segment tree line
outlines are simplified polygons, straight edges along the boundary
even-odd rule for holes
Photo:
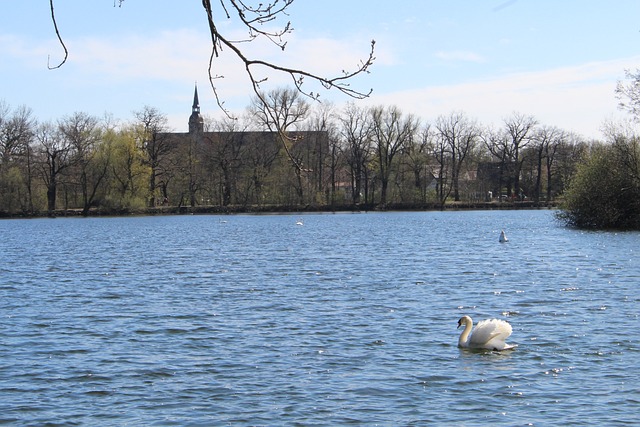
[[[371,92],[352,90],[349,80],[368,71],[374,60],[374,40],[368,56],[354,69],[332,78],[247,57],[240,45],[262,37],[284,51],[287,42],[282,38],[293,30],[288,21],[280,30],[266,31],[260,25],[288,15],[287,10],[294,0],[275,0],[253,7],[241,3],[220,1],[227,20],[233,16],[248,33],[248,38],[232,41],[219,32],[211,1],[203,1],[212,42],[208,75],[215,98],[226,119],[207,119],[207,130],[222,129],[215,134],[203,132],[202,138],[169,138],[166,116],[150,106],[134,113],[134,119],[121,125],[80,112],[51,122],[39,123],[27,106],[12,109],[0,101],[0,214],[34,215],[44,210],[51,215],[58,209],[80,209],[84,215],[92,208],[112,211],[171,204],[222,206],[309,205],[333,209],[341,206],[444,205],[450,201],[532,200],[547,203],[563,198],[562,210],[558,216],[568,224],[585,228],[640,228],[640,149],[636,131],[623,125],[609,125],[603,141],[590,141],[556,127],[540,124],[534,117],[514,112],[496,129],[479,124],[462,112],[451,112],[425,124],[394,106],[360,107],[353,103],[340,110],[317,103],[312,109],[299,95],[318,101],[319,94],[302,87],[305,79],[336,90],[356,99],[367,98]],[[246,117],[234,121],[219,97],[211,66],[224,47],[242,62],[255,97]],[[631,113],[634,122],[640,119],[640,70],[626,70],[626,81],[619,81],[615,91],[621,108]],[[256,78],[255,72],[262,68],[290,76],[295,89],[279,89],[265,94],[259,87],[266,78]],[[56,68],[66,63],[68,52],[57,26],[53,0],[49,3],[54,30],[66,56]],[[299,134],[301,128],[309,129],[311,134]]]
[[[342,108],[310,101],[295,89],[279,88],[255,98],[242,117],[204,118],[204,138],[183,138],[179,141],[169,127],[166,115],[149,105],[133,113],[130,121],[119,123],[107,117],[99,118],[80,111],[53,121],[38,121],[27,106],[12,107],[0,101],[0,213],[30,215],[76,209],[87,215],[92,209],[115,212],[162,206],[214,206],[250,209],[257,206],[312,206],[329,209],[344,207],[443,206],[451,202],[523,201],[552,202],[562,196],[577,168],[604,142],[588,141],[578,135],[540,122],[533,116],[515,112],[504,118],[500,126],[485,126],[463,112],[453,111],[426,123],[392,105],[368,107],[352,102]]]

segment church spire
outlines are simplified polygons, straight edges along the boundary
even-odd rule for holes
[[[204,121],[200,113],[200,108],[197,89],[197,85],[196,83],[194,94],[194,98],[192,107],[192,111],[191,115],[189,119],[189,133],[197,134],[203,132],[204,128]]]
[[[197,82],[195,86],[193,105],[192,108],[192,112],[195,113],[200,113],[200,107],[199,103],[197,87]]]

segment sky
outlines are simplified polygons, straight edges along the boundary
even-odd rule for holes
[[[406,0],[394,1],[348,0],[295,0],[284,19],[268,24],[273,29],[290,21],[294,31],[286,37],[286,50],[265,42],[243,44],[247,56],[307,70],[322,76],[338,76],[342,70],[353,70],[368,54],[371,40],[375,40],[375,62],[368,73],[352,80],[352,88],[373,94],[358,105],[396,105],[406,114],[415,114],[424,123],[432,122],[439,116],[461,111],[484,126],[500,127],[514,112],[533,116],[542,124],[575,132],[586,138],[602,138],[602,124],[626,117],[617,107],[614,89],[626,70],[640,68],[640,2],[636,0]],[[78,111],[101,117],[107,114],[122,122],[133,121],[133,113],[148,105],[166,114],[174,131],[186,131],[196,83],[203,115],[215,118],[223,116],[210,89],[207,71],[212,46],[206,16],[200,0],[125,0],[119,8],[114,0],[58,0],[54,2],[58,28],[70,54],[67,61],[61,68],[50,71],[46,65],[56,66],[64,56],[53,27],[49,5],[46,0],[14,1],[0,1],[0,101],[12,108],[28,106],[40,121],[57,120]],[[224,50],[214,64],[214,73],[225,77],[215,81],[221,98],[232,112],[242,112],[250,102],[252,91],[242,69],[230,51]],[[214,0],[214,18],[221,33],[232,39],[243,39],[245,34],[237,21],[226,18]],[[352,99],[336,91],[320,90],[320,99],[341,108]],[[270,75],[262,89],[269,90],[290,84],[286,76]]]

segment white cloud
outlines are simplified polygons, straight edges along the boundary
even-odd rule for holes
[[[187,78],[192,79],[195,70],[206,65],[209,57],[209,51],[207,41],[202,34],[188,30],[162,32],[151,36],[142,36],[128,35],[107,39],[89,38],[69,41],[68,45],[73,55],[70,60],[70,64],[80,67],[81,71],[99,74],[110,79],[136,79],[140,78],[173,80]]]
[[[635,68],[640,61],[640,56],[530,72],[505,73],[492,78],[439,85],[424,84],[424,80],[417,80],[411,90],[381,93],[376,91],[377,67],[381,67],[384,75],[400,79],[406,74],[401,70],[408,65],[399,64],[391,43],[379,39],[376,48],[376,61],[371,73],[352,83],[354,87],[366,90],[373,85],[374,93],[366,103],[396,105],[427,120],[460,109],[485,124],[500,124],[503,118],[515,111],[534,115],[543,123],[577,131],[587,136],[598,136],[603,121],[618,113],[614,90],[616,81],[624,76],[624,69]],[[45,101],[55,104],[54,111],[65,110],[61,102],[74,103],[69,109],[85,108],[86,103],[60,95],[60,85],[65,79],[71,86],[84,85],[96,99],[100,90],[119,95],[117,101],[126,112],[149,101],[141,98],[140,92],[133,94],[136,85],[143,83],[157,91],[153,102],[165,102],[155,106],[177,117],[190,107],[191,90],[181,93],[183,87],[197,80],[201,88],[200,97],[205,112],[216,114],[217,110],[211,91],[207,89],[207,69],[211,45],[208,33],[191,30],[176,30],[144,36],[121,34],[106,38],[65,39],[70,52],[69,62],[58,72],[46,75],[48,85],[38,90],[48,94]],[[351,70],[367,56],[370,40],[362,38],[345,41],[326,38],[304,38],[301,34],[293,33],[284,52],[268,42],[246,44],[242,46],[248,56],[308,70],[322,76],[338,76],[343,69]],[[58,61],[61,53],[59,44],[53,39],[39,43],[9,35],[0,35],[0,69],[11,63],[11,69],[46,69],[46,59],[50,53],[52,62]],[[224,75],[224,79],[217,81],[221,96],[236,112],[248,104],[251,92],[243,67],[227,48],[214,63],[214,74]],[[438,52],[438,58],[451,61],[483,61],[482,56],[466,51]],[[290,84],[288,76],[269,74],[269,87]],[[350,99],[333,91],[322,91],[322,97],[341,103]],[[37,90],[38,82],[32,82],[33,90]]]
[[[211,39],[207,33],[185,30],[164,32],[150,36],[125,35],[108,39],[89,38],[76,40],[68,40],[67,45],[73,50],[68,65],[75,67],[84,80],[100,78],[115,82],[129,82],[141,79],[180,82],[197,80],[203,82],[208,81],[207,69],[211,50]],[[307,39],[299,38],[294,35],[290,36],[284,51],[268,41],[258,40],[241,45],[244,54],[250,59],[260,59],[296,69],[303,69],[323,77],[340,76],[343,70],[351,71],[357,68],[361,59],[367,59],[369,42],[365,40],[346,42],[324,38]],[[247,96],[251,91],[243,65],[230,49],[223,48],[219,57],[214,59],[212,74],[225,77],[215,81],[223,96],[230,99],[237,96]],[[255,66],[253,70],[257,79],[268,78],[264,88],[291,84],[291,78],[286,74],[274,72],[265,67]],[[230,35],[231,39],[240,39],[246,35],[240,33]]]
[[[439,51],[435,53],[435,57],[442,60],[446,61],[463,62],[468,62],[481,63],[486,61],[481,55],[468,51],[449,51],[447,52],[443,51]]]
[[[534,115],[541,123],[551,125],[578,132],[587,137],[599,137],[602,122],[617,113],[617,101],[614,95],[615,82],[623,76],[623,70],[636,64],[640,58],[636,57],[614,61],[589,63],[580,65],[533,72],[526,72],[507,74],[488,79],[454,84],[435,86],[425,86],[414,90],[381,94],[374,94],[368,102],[374,104],[394,104],[427,120],[433,120],[439,115],[458,110],[463,111],[487,125],[492,124],[499,126],[504,118],[508,116],[514,111]]]
[[[41,68],[47,66],[47,60],[49,57],[52,66],[57,65],[57,61],[61,61],[64,56],[64,50],[58,42],[51,41],[38,44],[31,43],[27,40],[18,36],[7,34],[0,34],[0,58],[2,58],[5,66],[16,68],[18,64],[23,64],[30,68]]]

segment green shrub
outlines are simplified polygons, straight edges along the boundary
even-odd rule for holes
[[[638,161],[640,154],[637,140],[621,139],[610,145],[605,145],[594,148],[585,162],[579,164],[577,170],[564,194],[564,203],[558,217],[569,225],[586,229],[640,229],[640,165]]]

